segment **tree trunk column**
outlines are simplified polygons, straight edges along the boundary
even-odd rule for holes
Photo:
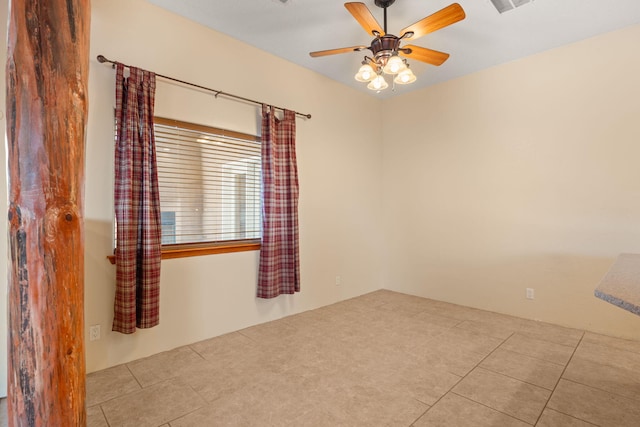
[[[9,315],[8,398],[9,426],[85,426],[84,281],[83,193],[84,187],[85,133],[88,106],[87,91],[89,53],[90,0],[9,0],[7,78],[7,146],[9,201]]]

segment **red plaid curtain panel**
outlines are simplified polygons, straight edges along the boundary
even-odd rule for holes
[[[124,64],[116,64],[116,105],[117,137],[115,144],[115,185],[114,190],[116,225],[116,290],[112,330],[127,334],[135,332],[136,328],[149,328],[159,324],[159,292],[161,249],[161,227],[159,194],[153,125],[155,86],[155,74],[130,66],[129,77],[124,77]]]
[[[300,291],[299,245],[298,238],[298,197],[299,193],[295,145],[295,135],[296,131],[295,112],[286,109],[282,120],[276,119],[274,108],[263,105],[262,110],[262,229],[262,237],[260,254],[257,295],[260,298],[272,298],[282,294],[292,294]]]

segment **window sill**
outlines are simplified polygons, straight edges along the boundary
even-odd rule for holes
[[[260,242],[250,241],[252,242],[233,243],[214,245],[201,246],[193,245],[172,245],[167,247],[163,247],[161,257],[163,260],[168,259],[180,258],[215,254],[239,252],[260,250]],[[111,264],[115,265],[116,262],[115,255],[111,255],[106,257]]]

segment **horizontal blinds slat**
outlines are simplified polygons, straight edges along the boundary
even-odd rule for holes
[[[255,175],[254,170],[260,169],[256,167],[231,169],[221,172],[217,169],[213,169],[205,167],[191,168],[186,169],[178,165],[172,164],[172,166],[167,168],[166,165],[158,164],[159,174],[167,178],[174,176],[178,176],[184,179],[191,177],[194,179],[209,181],[213,180],[220,181],[228,181],[234,176],[240,174],[247,175],[251,182],[260,182],[260,177]]]
[[[261,229],[260,202],[260,164],[261,148],[255,137],[241,138],[235,133],[231,136],[217,134],[215,129],[207,133],[201,125],[194,125],[194,129],[182,128],[155,123],[156,146],[163,229],[163,244],[254,239],[260,237]]]
[[[182,150],[177,150],[161,152],[157,152],[156,156],[158,162],[174,163],[181,161],[204,161],[205,165],[208,162],[222,162],[224,163],[236,161],[234,162],[259,163],[260,152],[254,153],[249,152],[239,153],[218,151],[215,155],[192,150],[180,149]],[[161,145],[159,148],[163,148]]]
[[[185,146],[198,144],[202,145],[202,150],[211,150],[219,147],[224,149],[239,150],[252,149],[260,151],[260,142],[243,140],[208,134],[204,135],[198,132],[175,132],[173,129],[161,130],[161,125],[156,125],[155,137],[156,143],[161,142],[170,145],[175,144],[176,146],[181,145]]]
[[[243,233],[248,234],[252,234],[259,233],[261,229],[253,229],[245,230],[241,232],[237,232],[233,230],[203,230],[197,229],[191,228],[193,229],[185,229],[178,233],[170,231],[162,235],[165,236],[215,236],[225,234],[238,234],[242,235]]]
[[[178,174],[173,175],[159,174],[159,179],[163,182],[159,184],[162,189],[163,186],[170,188],[175,188],[180,186],[180,192],[185,188],[191,187],[201,189],[202,187],[221,186],[228,186],[233,184],[232,180],[226,179],[217,179],[213,178],[203,179],[188,176],[181,178]],[[245,189],[247,190],[254,189],[259,192],[260,186],[260,182],[255,180],[253,178],[245,182]]]
[[[250,143],[242,144],[224,140],[204,140],[200,138],[193,141],[185,140],[183,136],[172,134],[174,135],[168,135],[164,134],[159,136],[156,133],[156,145],[161,144],[162,148],[173,149],[188,149],[194,147],[199,147],[199,151],[206,153],[216,152],[221,150],[223,152],[230,152],[234,153],[252,151],[259,152],[261,148],[259,144],[254,142]]]
[[[248,155],[251,157],[260,155],[260,149],[256,150],[251,147],[240,147],[240,149],[231,149],[227,147],[221,146],[211,148],[207,148],[204,144],[198,143],[201,146],[195,145],[173,144],[166,143],[161,140],[156,140],[157,157],[179,155],[199,157],[226,157],[235,158]]]

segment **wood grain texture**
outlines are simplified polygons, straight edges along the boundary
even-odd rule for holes
[[[450,5],[401,30],[401,36],[403,36],[407,33],[414,33],[409,38],[413,40],[443,28],[464,19],[466,15],[462,7],[457,2]]]
[[[345,7],[365,30],[365,31],[374,37],[376,32],[381,36],[385,36],[385,33],[380,25],[365,4],[361,2],[348,2],[344,4]]]
[[[7,143],[9,194],[9,313],[8,398],[9,426],[86,426],[85,397],[84,308],[84,260],[83,209],[85,138],[88,105],[87,92],[89,58],[90,0],[11,0],[8,37],[7,78]]]
[[[400,56],[406,57],[424,62],[432,65],[439,66],[445,62],[449,58],[450,54],[418,46],[412,45],[406,45],[403,49],[409,49],[411,53],[406,53],[400,50]]]

